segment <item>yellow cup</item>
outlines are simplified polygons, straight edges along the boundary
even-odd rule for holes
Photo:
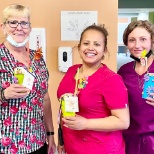
[[[14,75],[18,80],[18,84],[22,84],[23,83],[24,75],[25,74],[14,74]]]
[[[65,103],[64,99],[61,99],[61,108],[63,117],[70,116],[75,116],[75,112],[66,112],[65,109]]]

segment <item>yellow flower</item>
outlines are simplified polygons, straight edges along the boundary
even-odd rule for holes
[[[144,49],[141,54],[141,58],[144,58],[146,56],[147,52],[145,49]]]

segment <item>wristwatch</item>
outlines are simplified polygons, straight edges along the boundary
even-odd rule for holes
[[[47,136],[54,135],[54,132],[47,132]]]

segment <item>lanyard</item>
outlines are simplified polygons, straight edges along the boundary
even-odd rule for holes
[[[74,96],[76,96],[78,92],[78,88],[76,87],[78,87],[78,83],[79,73],[79,69],[78,67],[77,72],[75,76],[76,84],[75,82],[75,87]]]

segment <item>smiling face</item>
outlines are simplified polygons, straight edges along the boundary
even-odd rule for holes
[[[7,35],[5,36],[9,35],[18,43],[20,43],[24,41],[29,35],[31,31],[31,27],[30,26],[27,28],[26,29],[21,26],[21,24],[17,24],[19,25],[15,28],[10,27],[9,23],[7,22],[17,22],[19,23],[24,22],[29,23],[29,21],[28,17],[11,17],[7,19],[6,23],[4,23],[2,24],[2,28],[4,35]]]
[[[2,13],[2,19],[3,23],[1,25],[2,30],[5,36],[10,35],[13,39],[15,41],[18,43],[22,43],[29,35],[31,31],[30,23],[30,11],[28,7],[16,4],[14,4],[5,8]],[[27,25],[25,24],[28,23]]]
[[[90,30],[85,31],[83,35],[80,43],[79,52],[80,56],[83,61],[83,63],[87,64],[88,65],[98,65],[100,64],[105,52],[106,52],[105,45],[104,37],[102,33],[98,31],[93,29],[88,29]]]
[[[141,56],[141,52],[145,49],[148,53],[150,51],[151,47],[151,35],[146,29],[141,27],[139,27],[135,28],[128,36],[128,39],[127,46],[131,54],[136,57],[140,57]]]

